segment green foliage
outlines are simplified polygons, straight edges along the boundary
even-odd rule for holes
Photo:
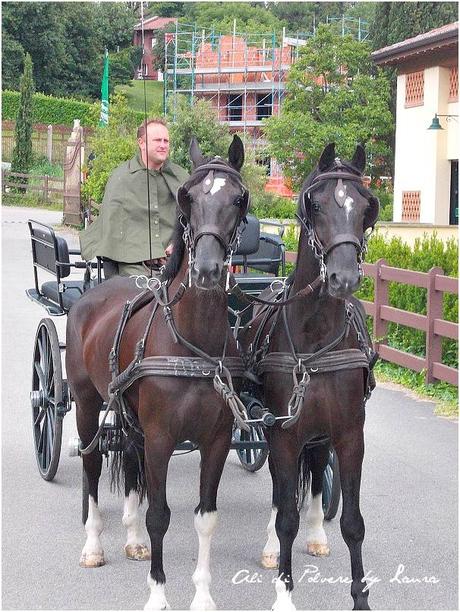
[[[199,31],[202,27],[208,30],[214,29],[216,33],[221,32],[226,34],[233,31],[234,18],[237,21],[236,28],[239,33],[243,32],[253,34],[263,34],[276,31],[280,33],[284,24],[270,11],[266,10],[262,4],[255,5],[245,2],[214,2],[210,3],[204,2],[192,2],[186,4],[186,14],[179,22],[195,23]]]
[[[74,119],[79,118],[82,126],[94,126],[98,123],[100,106],[98,102],[92,104],[82,101],[69,98],[58,98],[40,93],[33,94],[33,106],[31,118],[32,123],[40,123],[48,125],[72,125]],[[20,98],[20,93],[13,91],[2,91],[2,120],[14,120],[19,110]]]
[[[208,156],[219,155],[226,159],[231,137],[227,126],[220,123],[217,116],[210,103],[205,100],[198,100],[191,107],[186,97],[178,95],[175,108],[171,104],[167,117],[169,125],[171,145],[171,157],[173,161],[189,171],[192,169],[188,151],[192,136],[196,137],[203,155]]]
[[[116,53],[109,53],[109,85],[110,93],[114,93],[116,86],[130,84],[137,68],[139,66],[142,55],[142,47],[130,46]]]
[[[95,134],[91,139],[91,149],[95,156],[90,173],[82,188],[82,194],[97,203],[102,203],[105,187],[108,179],[113,170],[123,162],[133,157],[137,150],[136,135],[138,126],[142,123],[143,117],[128,107],[125,96],[116,93],[110,100],[110,111],[108,127],[98,127]]]
[[[379,221],[388,222],[393,221],[393,192],[389,189],[383,186],[379,188],[372,186],[372,192],[379,200],[380,204]]]
[[[294,187],[299,188],[303,180],[313,168],[319,157],[324,146],[329,142],[336,142],[340,156],[350,159],[358,142],[365,145],[368,155],[375,163],[369,168],[373,176],[383,174],[385,169],[384,161],[390,152],[383,139],[392,129],[392,117],[388,106],[390,93],[388,81],[381,70],[374,71],[370,58],[370,50],[367,44],[356,41],[350,36],[341,37],[335,34],[330,26],[320,25],[316,34],[301,50],[299,60],[290,68],[287,85],[288,94],[279,117],[273,116],[265,121],[264,130],[269,142],[269,152],[281,163],[284,173],[293,180]]]
[[[370,37],[374,49],[382,48],[423,33],[446,24],[458,21],[458,4],[454,2],[380,2],[376,3],[374,19],[370,28]]]
[[[298,205],[290,199],[271,193],[269,193],[262,190],[261,191],[253,192],[251,194],[252,203],[251,208],[251,213],[261,219],[293,219]]]
[[[34,66],[34,75],[37,91],[58,96],[78,95],[80,97],[99,98],[104,51],[106,47],[112,52],[131,46],[133,27],[137,20],[136,16],[126,3],[106,2],[101,3],[79,2],[10,2],[2,4],[2,35],[6,41],[7,53],[3,55],[3,87],[15,87],[18,60],[24,52],[30,53]]]
[[[2,88],[19,90],[20,76],[24,61],[25,55],[22,45],[18,42],[7,32],[2,32]]]
[[[28,173],[31,167],[33,158],[32,151],[32,115],[34,84],[32,75],[33,71],[32,61],[30,55],[26,54],[24,65],[24,71],[20,85],[20,99],[18,113],[16,117],[15,134],[15,146],[13,151],[11,168],[12,172],[24,173]],[[19,182],[23,182],[21,178]]]
[[[372,263],[383,257],[390,266],[418,271],[427,272],[434,266],[442,267],[445,275],[458,277],[458,245],[454,238],[445,242],[439,239],[435,234],[416,240],[413,249],[399,238],[388,239],[378,230],[369,242],[369,250],[365,260]],[[426,289],[411,286],[392,282],[389,286],[389,302],[391,306],[420,314],[426,314],[427,294]],[[404,326],[391,323],[388,328],[388,344],[396,348],[410,352],[417,355],[424,356],[425,352],[425,333]],[[458,296],[445,292],[443,302],[443,319],[450,321],[458,321]],[[443,362],[454,367],[458,367],[458,342],[446,339],[443,342]],[[365,278],[357,295],[362,299],[373,301],[374,290],[371,278]]]

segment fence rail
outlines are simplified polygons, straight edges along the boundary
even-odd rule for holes
[[[427,273],[391,267],[382,258],[373,264],[367,263],[363,264],[364,275],[374,279],[374,302],[362,300],[367,315],[373,316],[374,347],[383,359],[418,372],[425,371],[425,380],[428,384],[440,379],[458,387],[458,369],[442,364],[442,337],[458,341],[459,333],[459,324],[442,319],[443,297],[444,292],[458,295],[458,279],[444,276],[442,268],[434,267]],[[423,315],[399,309],[389,305],[389,282],[396,282],[427,289],[427,314]],[[426,344],[425,357],[420,357],[387,345],[388,323],[395,323],[426,332]],[[287,262],[295,263],[297,254],[293,252],[286,252]]]
[[[8,170],[2,170],[2,194],[6,194],[12,189],[18,189],[22,190],[26,193],[31,191],[36,192],[41,192],[43,202],[63,202],[64,192],[64,178],[45,175],[35,175],[12,172]],[[35,181],[41,181],[36,185]],[[32,184],[30,181],[34,181]]]

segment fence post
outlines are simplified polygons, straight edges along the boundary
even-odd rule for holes
[[[52,163],[52,159],[53,139],[53,127],[52,125],[48,125],[47,132],[47,157],[49,162]]]
[[[378,351],[379,345],[387,343],[387,338],[388,322],[380,318],[380,309],[382,305],[388,305],[389,298],[388,291],[388,281],[381,279],[381,267],[388,264],[383,258],[376,261],[376,271],[374,289],[374,294],[375,314],[373,324],[374,347],[376,351]]]
[[[434,333],[434,319],[442,319],[443,301],[443,293],[435,289],[435,278],[437,274],[443,275],[443,269],[439,267],[432,267],[428,273],[427,300],[427,319],[428,323],[426,335],[426,363],[427,365],[425,377],[425,383],[428,384],[432,383],[436,380],[433,375],[433,362],[441,362],[442,358],[442,339]]]
[[[50,176],[46,175],[44,177],[44,190],[43,197],[45,202],[48,202],[49,200],[49,193],[48,188],[49,190],[49,177]]]

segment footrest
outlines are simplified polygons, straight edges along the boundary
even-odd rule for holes
[[[59,305],[50,300],[46,297],[40,294],[34,289],[26,289],[26,295],[33,301],[44,307],[50,316],[61,316],[66,314],[65,310],[61,309]]]

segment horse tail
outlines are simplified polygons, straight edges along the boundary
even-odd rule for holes
[[[311,478],[311,470],[310,451],[306,444],[302,449],[298,461],[298,467],[297,484],[296,497],[298,510],[300,511],[304,504],[309,489]]]
[[[146,492],[146,480],[144,462],[144,440],[142,434],[136,432],[132,429],[126,436],[122,433],[122,440],[115,450],[111,451],[110,478],[110,490],[119,493],[126,480],[129,479],[130,490],[134,490],[138,493],[140,504],[144,500]],[[126,474],[129,470],[129,475]]]

